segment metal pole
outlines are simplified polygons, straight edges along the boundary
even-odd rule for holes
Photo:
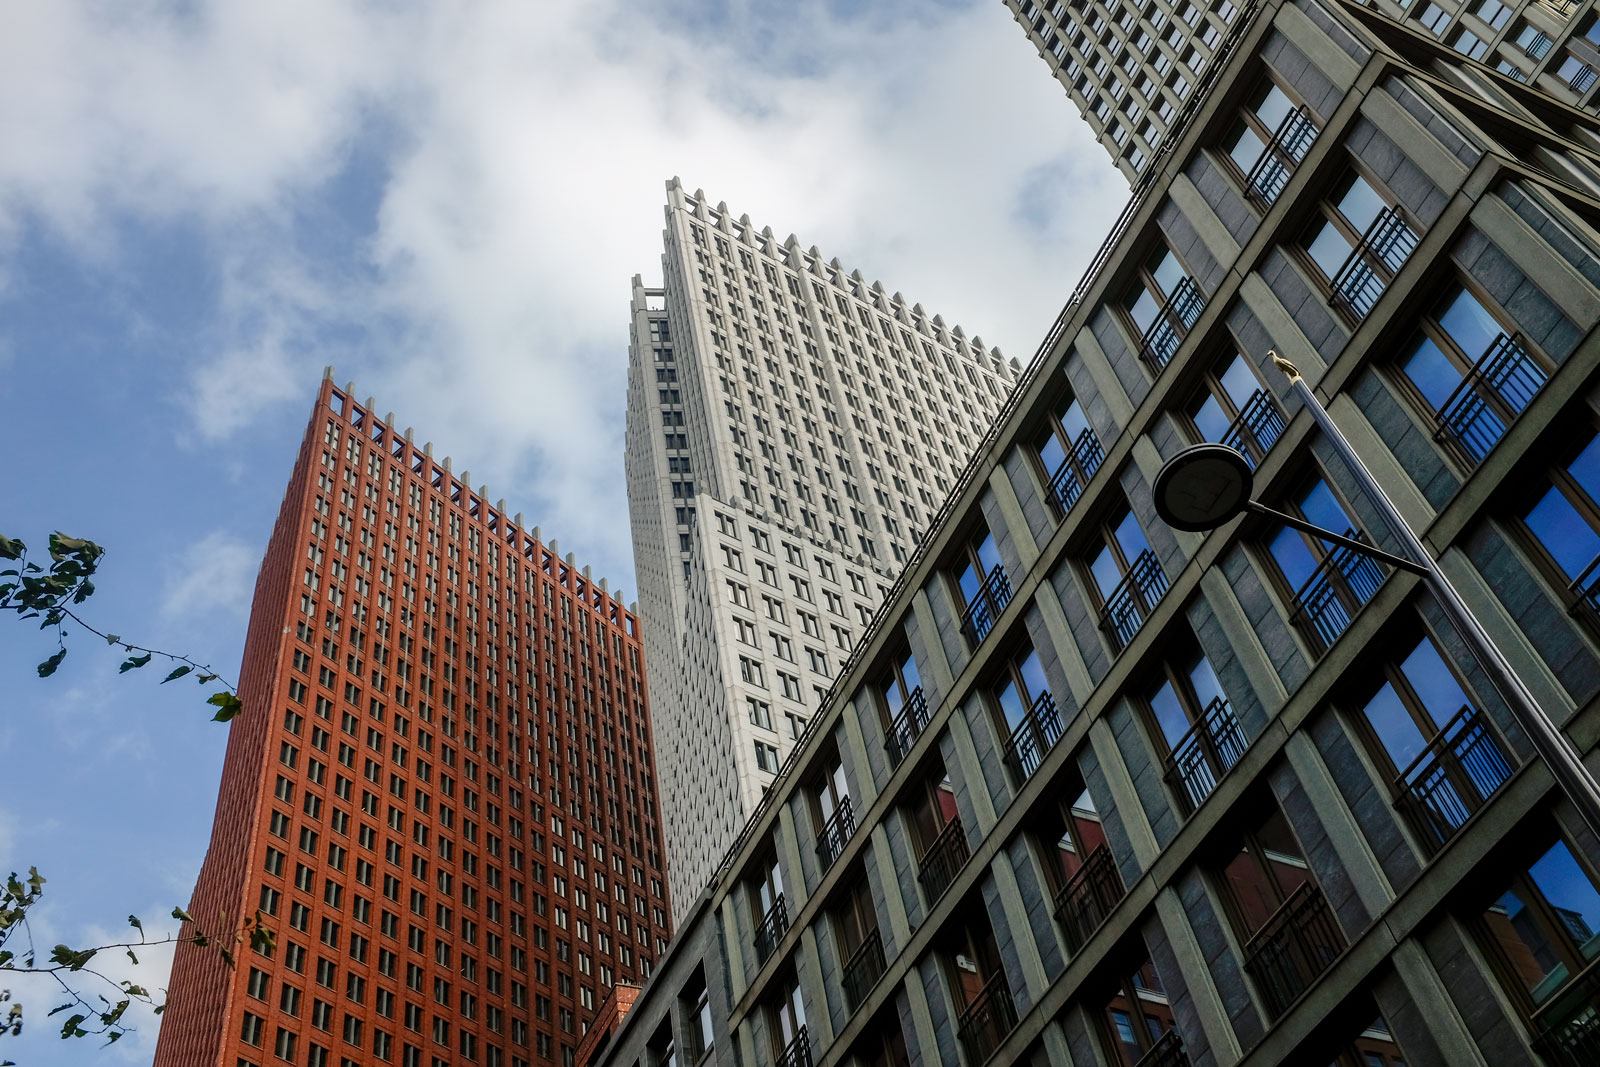
[[[1405,554],[1426,570],[1425,581],[1524,731],[1556,780],[1592,831],[1600,834],[1600,783],[1583,763],[1575,747],[1541,706],[1393,503],[1292,364],[1273,351],[1268,353],[1279,370],[1286,374],[1296,395],[1300,398],[1351,473],[1383,515],[1392,532],[1400,540]]]

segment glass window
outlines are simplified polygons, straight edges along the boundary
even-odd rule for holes
[[[1334,546],[1330,542],[1284,526],[1270,541],[1269,550],[1290,589],[1300,591]],[[1328,485],[1321,477],[1317,477],[1287,502],[1288,510],[1309,522],[1334,532],[1349,535],[1354,534],[1354,524]]]
[[[1288,898],[1302,886],[1315,883],[1296,839],[1276,803],[1268,801],[1269,810],[1244,834],[1240,849],[1223,868],[1222,877],[1240,941],[1247,941],[1266,924]]]
[[[980,535],[969,542],[959,564],[957,584],[967,605],[974,602],[988,577],[1001,563],[994,537],[985,529]]]
[[[1547,469],[1545,477],[1546,487],[1522,515],[1522,521],[1551,560],[1579,594],[1588,595],[1593,587],[1594,564],[1600,553],[1600,509],[1595,502],[1600,499],[1600,439],[1590,427],[1570,458]]]
[[[1403,658],[1384,665],[1385,681],[1363,707],[1364,716],[1396,772],[1409,767],[1427,743],[1461,708],[1472,703],[1430,638],[1424,637]]]
[[[1007,733],[1015,730],[1027,716],[1035,700],[1050,691],[1038,654],[1030,643],[1009,661],[994,690],[995,703],[1000,710]]]
[[[1492,944],[1496,947],[1504,970],[1534,1006],[1545,1002],[1600,951],[1600,892],[1564,841],[1558,841],[1525,869],[1514,875],[1482,915]]]
[[[1350,172],[1321,204],[1323,218],[1311,226],[1305,245],[1309,256],[1327,278],[1333,280],[1354,248],[1388,205],[1370,183],[1360,175]],[[1398,266],[1398,262],[1389,263],[1391,269]]]
[[[1401,369],[1431,407],[1436,410],[1442,407],[1468,371],[1504,332],[1498,321],[1471,292],[1457,285],[1448,290],[1423,318],[1420,330],[1409,355],[1402,360]]]
[[[1125,511],[1113,521],[1102,525],[1099,531],[1099,548],[1090,559],[1089,568],[1095,584],[1103,600],[1111,597],[1133,564],[1149,547],[1147,540],[1131,511]]]
[[[1105,1035],[1111,1062],[1118,1067],[1137,1067],[1169,1033],[1168,1044],[1177,1046],[1174,1016],[1159,975],[1146,950],[1133,960],[1131,970],[1119,971],[1112,994],[1104,1005]]]

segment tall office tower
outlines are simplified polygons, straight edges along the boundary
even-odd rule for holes
[[[852,273],[791,237],[782,240],[669,181],[661,289],[633,280],[626,458],[629,500],[654,717],[669,874],[675,902],[692,904],[802,731],[1010,389],[1016,370],[980,340]]]
[[[456,473],[344,390],[323,381],[258,578],[240,680],[244,711],[231,725],[213,833],[189,911],[213,935],[255,914],[276,934],[270,952],[232,945],[238,965],[229,969],[214,948],[178,947],[155,1062],[160,1067],[330,1067],[359,1064],[514,1066],[572,1063],[583,1031],[614,982],[646,978],[670,937],[637,617],[583,569]]]
[[[1195,1065],[1595,1065],[1600,1052],[1600,837],[1567,800],[1493,681],[1422,579],[1362,550],[1404,543],[1268,353],[1292,363],[1548,716],[1594,768],[1600,756],[1600,117],[1462,55],[1422,27],[1345,0],[1259,0],[1234,16],[1214,83],[1180,120],[949,499],[712,883],[688,909],[655,976],[597,1050],[594,1063],[632,1067],[671,1047],[699,1064]],[[1238,449],[1260,503],[1353,540],[1332,541],[1257,512],[1203,533],[1167,528],[1154,504],[1157,476],[1179,451],[1205,441]],[[1239,130],[1278,126],[1291,111],[1310,129],[1302,148],[1261,170]],[[1006,581],[977,589],[962,580],[982,552],[995,551]],[[846,795],[856,815],[847,833],[828,817]],[[1190,294],[1187,314],[1155,313],[1178,290]],[[895,710],[915,702],[925,710],[908,732]]]
[[[1197,85],[1205,83],[1226,31],[1239,14],[1235,0],[1149,0],[1144,5],[1125,0],[1004,0],[1130,184],[1138,180]],[[1480,61],[1517,80],[1534,84],[1562,102],[1593,106],[1600,63],[1600,26],[1592,0],[1513,0],[1508,4],[1498,0],[1372,0],[1370,8],[1448,45],[1457,54]],[[1288,111],[1261,115],[1246,136],[1246,148],[1260,148],[1249,139],[1277,140],[1277,149],[1288,156],[1304,150],[1310,130]]]

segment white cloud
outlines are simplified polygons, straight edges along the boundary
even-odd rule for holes
[[[199,620],[214,612],[238,612],[247,604],[260,558],[260,549],[246,544],[225,531],[217,530],[209,533],[174,556],[167,564],[167,576],[161,604],[162,615],[170,619]]]
[[[1123,186],[1005,9],[992,1],[952,10],[907,3],[847,16],[824,4],[734,4],[712,18],[685,5],[629,8],[615,0],[570,5],[509,0],[417,7],[315,0],[269,4],[0,2],[9,29],[0,45],[1,204],[0,237],[31,212],[90,257],[112,257],[104,220],[122,212],[201,225],[220,265],[215,330],[190,357],[188,407],[198,442],[223,442],[265,413],[306,401],[325,362],[469,466],[477,480],[592,557],[627,559],[620,464],[628,278],[659,275],[662,182],[673,173],[786,237],[790,231],[1026,361],[1125,194]],[[349,201],[365,216],[332,253],[316,239]],[[334,182],[354,159],[370,186],[330,202]]]

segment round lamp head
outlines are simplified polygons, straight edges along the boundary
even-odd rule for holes
[[[1247,508],[1253,487],[1253,473],[1247,459],[1233,448],[1218,444],[1201,444],[1181,451],[1165,464],[1154,481],[1155,510],[1167,524],[1177,529],[1194,532],[1212,529],[1227,523]]]

